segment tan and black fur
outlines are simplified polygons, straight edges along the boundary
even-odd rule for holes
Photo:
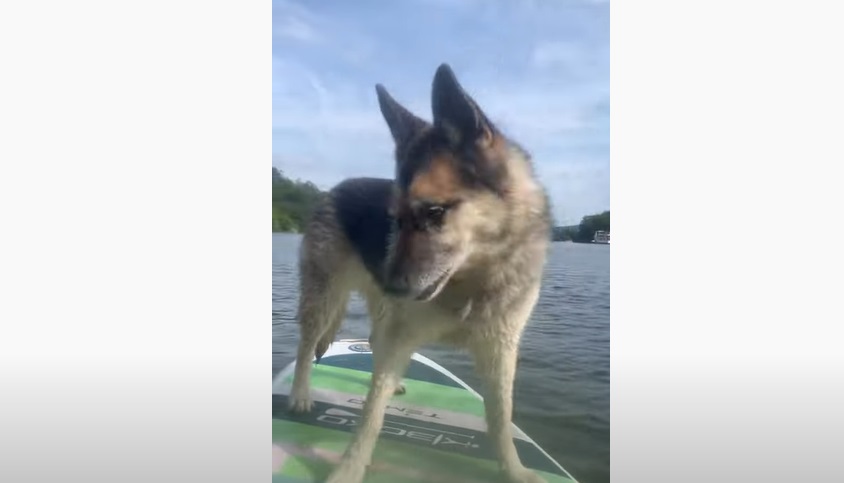
[[[300,256],[301,295],[298,315],[301,335],[290,402],[292,411],[310,411],[309,378],[313,357],[320,358],[334,338],[343,320],[351,291],[364,296],[372,322],[371,343],[374,360],[373,374],[360,425],[341,462],[327,481],[356,483],[362,480],[383,422],[386,404],[399,385],[412,353],[422,344],[440,342],[468,349],[486,385],[485,407],[488,430],[507,482],[544,481],[521,464],[511,435],[512,395],[520,337],[537,300],[551,231],[547,195],[535,176],[528,154],[498,130],[458,82],[450,67],[443,63],[435,73],[432,89],[433,123],[422,120],[397,103],[380,84],[375,87],[380,107],[395,143],[395,179],[362,178],[346,180],[332,189],[327,200],[318,208],[305,231]]]

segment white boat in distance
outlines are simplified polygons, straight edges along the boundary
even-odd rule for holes
[[[610,232],[600,231],[595,231],[593,238],[592,243],[605,244],[610,244]]]

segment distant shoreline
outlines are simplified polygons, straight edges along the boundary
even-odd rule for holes
[[[552,243],[571,243],[591,245],[605,245],[609,246],[611,244],[605,243],[595,243],[591,241],[586,241],[564,240],[551,240]],[[302,233],[299,231],[293,231],[273,230],[272,233],[275,234],[297,234],[301,235]]]
[[[607,243],[595,243],[591,241],[585,241],[565,240],[552,240],[553,243],[567,243],[565,242],[572,243],[580,244],[593,245],[604,245],[608,246],[611,244]]]
[[[570,243],[588,245],[604,245],[608,246],[611,244],[605,243],[595,243],[591,241],[586,241],[564,240],[551,240],[552,243]],[[282,231],[274,230],[271,234],[289,234],[302,235],[302,233],[298,231]]]

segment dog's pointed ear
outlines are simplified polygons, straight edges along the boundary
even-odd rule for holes
[[[395,143],[400,146],[409,140],[416,132],[425,127],[428,123],[413,114],[393,99],[384,86],[380,84],[376,84],[376,91],[381,112],[390,130]]]
[[[432,91],[432,106],[434,125],[443,130],[451,141],[457,145],[465,143],[476,143],[483,146],[491,143],[495,134],[495,128],[473,99],[468,95],[459,83],[454,73],[448,64],[442,64],[437,70],[434,77]]]

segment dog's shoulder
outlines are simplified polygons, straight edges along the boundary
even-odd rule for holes
[[[341,182],[331,190],[331,200],[337,223],[348,240],[361,257],[365,266],[378,278],[386,255],[389,236],[393,220],[388,211],[393,191],[394,181],[389,179],[375,178],[350,178]]]

